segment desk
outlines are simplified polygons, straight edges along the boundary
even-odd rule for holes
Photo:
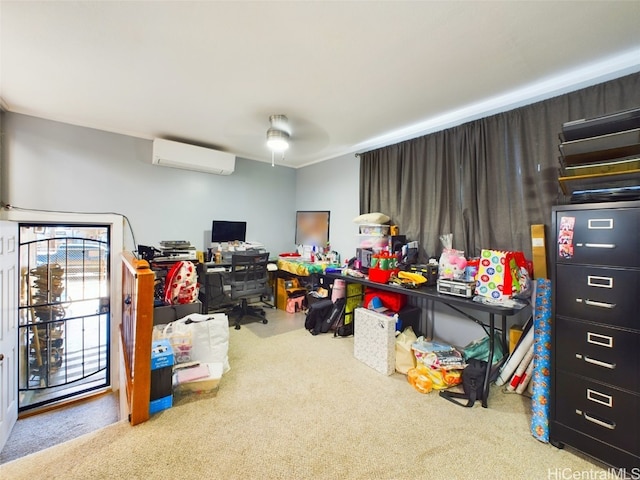
[[[200,289],[199,298],[203,306],[202,310],[205,314],[213,310],[229,307],[232,305],[228,297],[225,292],[224,286],[226,282],[226,276],[231,267],[231,264],[220,264],[207,263],[200,264],[198,273],[199,277]]]
[[[495,316],[500,315],[502,323],[502,340],[504,351],[508,352],[506,337],[506,318],[520,312],[525,307],[507,307],[496,305],[488,305],[476,302],[471,299],[444,294],[437,292],[437,287],[433,286],[412,289],[390,284],[384,284],[373,282],[365,278],[354,277],[331,273],[323,276],[330,280],[341,279],[347,282],[356,283],[376,289],[395,292],[444,304],[478,324],[485,325],[481,321],[462,311],[458,307],[468,308],[489,314],[489,341],[490,349],[488,358],[493,358],[494,348]],[[489,361],[487,368],[482,399],[482,406],[486,408],[489,390],[489,382],[491,366]]]

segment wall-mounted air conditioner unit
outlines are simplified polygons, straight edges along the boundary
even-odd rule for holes
[[[162,166],[197,171],[221,175],[228,175],[234,172],[236,159],[235,155],[211,149],[183,143],[161,139],[154,139],[152,161],[153,164]]]

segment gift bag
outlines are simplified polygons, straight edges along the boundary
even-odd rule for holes
[[[522,252],[492,250],[488,249],[482,249],[478,270],[476,277],[476,294],[496,300],[503,300],[511,298],[522,291],[526,282],[525,274],[527,267],[527,262]]]

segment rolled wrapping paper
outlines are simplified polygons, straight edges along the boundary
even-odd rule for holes
[[[534,351],[534,363],[532,377],[532,409],[531,432],[535,438],[546,443],[549,439],[549,405],[551,362],[551,344],[552,340],[551,333],[551,281],[546,279],[537,279],[536,300],[533,328],[535,332]]]
[[[508,391],[516,391],[522,380],[526,370],[531,363],[534,355],[534,348],[533,343],[520,362],[512,376],[507,388]]]
[[[515,392],[522,395],[530,383],[533,369],[534,365],[533,357],[530,362],[522,376],[518,385],[516,388]]]
[[[532,326],[527,332],[517,347],[502,368],[498,377],[495,383],[497,386],[501,386],[508,382],[513,374],[514,373],[533,344],[534,337],[533,333],[534,329]]]

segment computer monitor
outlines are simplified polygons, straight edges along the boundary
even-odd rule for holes
[[[244,242],[246,241],[246,227],[247,223],[242,221],[218,221],[214,220],[212,224],[211,243],[219,243],[239,241]]]

